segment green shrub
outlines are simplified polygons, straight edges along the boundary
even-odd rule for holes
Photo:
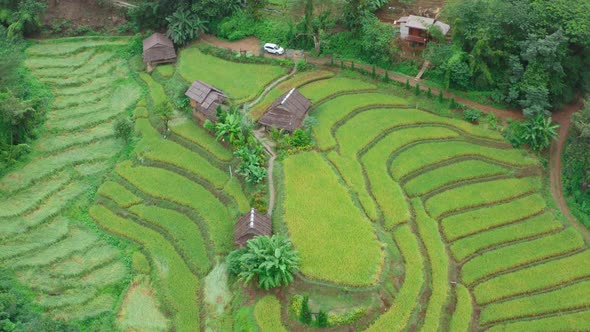
[[[420,86],[417,82],[416,85],[414,87],[414,95],[419,96],[421,92],[420,87]]]
[[[297,251],[293,249],[291,242],[285,237],[278,235],[271,236],[257,236],[248,241],[245,248],[233,251],[239,253],[232,253],[228,264],[232,264],[229,268],[234,272],[238,270],[238,279],[246,284],[257,278],[259,288],[267,289],[288,285],[293,282],[293,276],[299,269],[298,264],[300,260]]]
[[[309,306],[309,298],[306,294],[303,298],[300,313],[299,319],[303,324],[310,325],[312,321],[312,317],[311,312]]]
[[[133,131],[133,122],[127,117],[121,117],[116,120],[114,126],[115,136],[118,138],[122,139],[126,142],[129,142],[131,139]]]
[[[328,318],[326,312],[320,309],[316,317],[316,325],[319,327],[327,327],[328,325]]]
[[[478,122],[482,114],[482,112],[478,110],[474,109],[467,109],[463,111],[463,118],[467,121],[473,123],[474,123]]]
[[[409,90],[411,87],[409,79],[407,79],[405,85],[406,90]]]

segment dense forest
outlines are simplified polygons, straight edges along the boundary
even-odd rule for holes
[[[539,114],[549,115],[551,110],[560,108],[563,104],[572,101],[578,94],[587,90],[590,82],[590,1],[540,0],[489,1],[477,0],[473,1],[453,1],[444,10],[453,31],[452,43],[431,44],[426,56],[437,68],[438,77],[448,86],[463,89],[494,90],[496,100],[522,109],[526,117],[534,117]]]

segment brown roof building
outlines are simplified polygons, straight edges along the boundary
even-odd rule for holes
[[[311,101],[301,94],[297,89],[293,88],[288,92],[281,96],[270,106],[259,120],[258,122],[268,128],[273,128],[283,129],[289,132],[292,132],[301,126],[304,119],[311,105]]]
[[[173,43],[168,37],[163,34],[159,33],[155,33],[143,40],[143,61],[149,65],[153,65],[161,63],[168,63],[175,62],[177,58]]]
[[[227,98],[227,96],[220,90],[202,81],[195,80],[186,92],[185,95],[190,98],[190,102],[193,107],[193,116],[203,121],[206,119],[213,121],[217,120],[216,111],[218,106],[222,105]]]
[[[270,217],[267,215],[263,215],[253,208],[250,211],[250,212],[240,217],[237,222],[235,228],[235,243],[237,247],[243,247],[247,242],[249,240],[257,236],[272,235],[272,223]]]

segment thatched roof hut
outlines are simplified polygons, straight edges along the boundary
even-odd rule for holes
[[[152,65],[162,63],[168,63],[175,62],[177,57],[172,41],[168,37],[163,34],[159,33],[155,33],[143,40],[143,61],[149,65]]]
[[[270,106],[259,120],[258,122],[268,128],[273,128],[283,129],[289,132],[292,132],[297,129],[300,128],[307,113],[311,105],[311,101],[304,96],[295,88],[294,88],[281,96]]]
[[[256,209],[252,208],[249,213],[241,216],[238,220],[235,227],[235,243],[237,247],[243,247],[247,242],[249,240],[257,236],[272,235],[272,223],[270,218],[268,215],[264,215],[257,211]]]
[[[196,79],[185,93],[186,96],[190,98],[190,102],[193,107],[193,114],[200,119],[202,114],[207,119],[213,121],[217,120],[216,112],[217,106],[220,106],[228,97],[220,90],[202,81],[197,80]]]

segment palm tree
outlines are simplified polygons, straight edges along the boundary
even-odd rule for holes
[[[196,38],[197,38],[200,32],[206,31],[206,25],[208,22],[200,19],[197,15],[185,6],[181,6],[170,16],[166,18],[168,25],[168,29],[167,34],[176,45],[183,45]]]

